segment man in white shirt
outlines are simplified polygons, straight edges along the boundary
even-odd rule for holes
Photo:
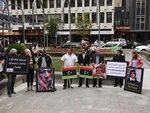
[[[69,48],[66,54],[63,55],[61,59],[62,63],[62,68],[65,67],[71,67],[77,65],[78,59],[77,61],[77,56],[76,55],[72,53],[72,49],[70,48]],[[64,79],[64,82],[63,89],[66,89],[67,83],[67,79]],[[68,87],[70,87],[70,85],[68,82]],[[71,86],[71,88],[72,88],[72,87]]]

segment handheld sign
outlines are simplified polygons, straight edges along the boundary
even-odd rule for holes
[[[10,55],[6,56],[4,66],[4,72],[7,74],[27,74],[29,70],[29,57],[25,56],[10,56],[12,55],[8,56]]]
[[[93,71],[93,67],[87,66],[80,66],[80,72],[79,77],[86,78],[93,79],[92,73]]]
[[[68,67],[62,68],[62,79],[70,79],[77,78],[76,66],[72,66],[74,67]]]

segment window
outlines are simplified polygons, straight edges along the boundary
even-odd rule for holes
[[[136,20],[136,29],[139,30],[140,28],[140,17],[137,17]]]
[[[82,0],[77,0],[77,7],[82,7]]]
[[[87,7],[89,6],[89,0],[85,0],[84,3],[86,8]]]
[[[140,8],[137,8],[137,15],[140,15]]]
[[[70,3],[71,3],[71,7],[75,7],[75,0],[71,0]]]
[[[78,21],[80,21],[82,20],[82,13],[78,13],[78,17],[77,15]]]
[[[28,0],[24,0],[24,9],[28,9]],[[11,0],[13,1],[15,0]]]
[[[144,23],[141,23],[141,30],[144,30]]]
[[[22,1],[21,0],[17,0],[17,5],[20,6],[21,8],[21,3]],[[17,8],[20,9],[19,7]]]
[[[11,0],[11,4],[15,4],[15,0]],[[13,5],[10,6],[12,7],[10,8],[15,9],[15,6]]]
[[[61,14],[50,14],[50,18],[60,18],[61,20]]]
[[[32,5],[34,0],[30,0],[30,9],[32,9]]]
[[[68,14],[64,14],[64,22],[67,23],[68,23]]]
[[[107,6],[112,6],[112,0],[107,0]]]
[[[68,2],[69,1],[65,0],[65,4],[64,7],[68,7]]]
[[[54,8],[54,0],[50,0],[49,3],[50,1],[50,8]]]
[[[101,12],[100,15],[100,23],[104,23],[104,12]]]
[[[75,23],[75,13],[72,13],[71,16],[71,23]]]
[[[145,8],[141,8],[141,15],[145,15]]]
[[[32,22],[32,15],[25,15],[25,22],[28,23]],[[20,16],[21,16],[21,15],[20,14]]]
[[[43,7],[46,8],[47,8],[47,4],[48,4],[47,0],[43,0]]]
[[[107,23],[112,23],[112,12],[107,12]]]
[[[92,0],[92,6],[96,6],[97,4],[97,0]]]
[[[37,0],[36,5],[37,3],[37,8],[41,8],[41,5],[39,0]]]
[[[61,7],[61,0],[56,0],[56,7],[59,8]]]
[[[104,0],[100,0],[100,6],[104,6]]]
[[[43,15],[37,15],[37,21],[38,23],[43,22]]]
[[[92,22],[95,23],[96,23],[96,13],[92,13]]]
[[[18,15],[18,18],[22,20],[22,15]]]

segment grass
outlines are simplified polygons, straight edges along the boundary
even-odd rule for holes
[[[61,71],[61,60],[59,59],[53,59],[53,63],[55,71]]]

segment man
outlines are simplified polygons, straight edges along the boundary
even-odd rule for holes
[[[73,52],[71,48],[69,48],[66,54],[63,55],[61,59],[62,63],[60,64],[62,64],[62,68],[65,67],[71,67],[77,65],[78,59],[77,61],[77,57],[74,53],[73,55]],[[64,79],[64,82],[63,89],[66,89],[67,83],[67,79]],[[68,83],[68,87],[70,87],[70,83]],[[71,88],[73,88],[72,86]]]
[[[96,49],[95,52],[96,53],[92,55],[92,59],[91,59],[93,67],[95,68],[103,63],[104,63],[104,56],[99,53],[99,49]],[[97,79],[93,78],[93,87],[95,87],[97,83]],[[103,80],[99,79],[99,86],[101,89],[102,85],[102,81]]]
[[[90,57],[87,53],[86,49],[84,48],[83,47],[82,52],[83,53],[79,54],[78,58],[78,62],[80,66],[85,66],[90,64]],[[79,81],[79,86],[77,87],[81,87],[82,85],[82,79],[80,76]],[[89,87],[88,78],[87,80],[85,77],[86,81],[86,87],[90,88]]]

